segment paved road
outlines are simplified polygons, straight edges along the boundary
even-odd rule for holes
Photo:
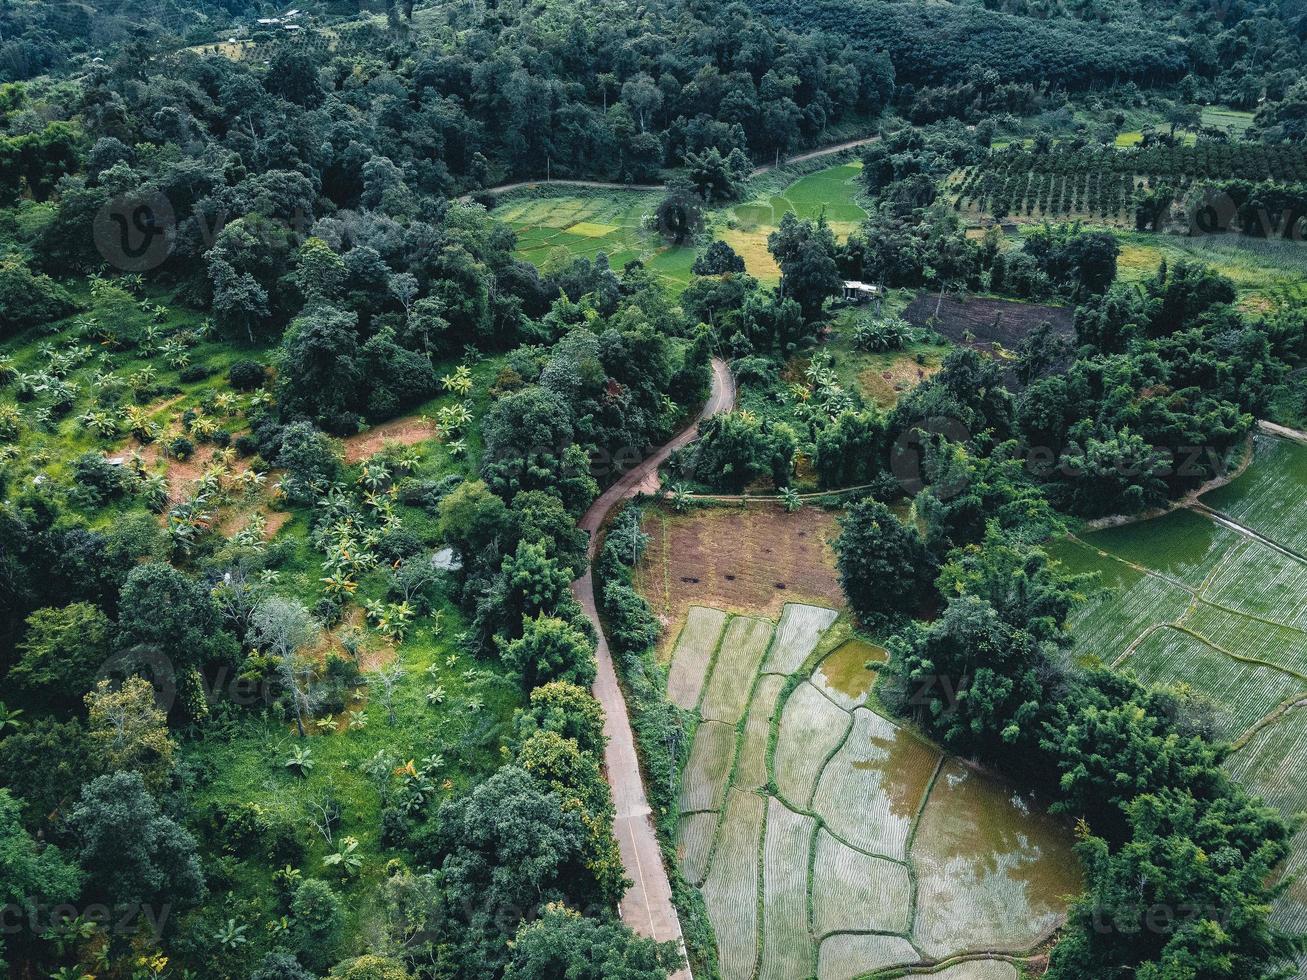
[[[634,884],[620,902],[620,916],[636,933],[662,941],[681,941],[682,935],[644,787],[628,712],[598,615],[589,563],[585,575],[573,583],[573,592],[596,629],[598,670],[593,692],[605,711],[605,768],[615,804],[615,832],[627,876]],[[615,504],[649,486],[649,479],[657,480],[657,469],[671,452],[696,438],[698,420],[732,408],[735,398],[735,385],[725,361],[714,358],[712,392],[698,419],[617,481],[595,501],[578,523],[590,536],[588,556],[592,561],[597,553],[600,528]],[[675,980],[690,980],[688,969],[675,975]]]
[[[664,190],[664,184],[632,184],[576,179],[561,179],[522,180],[481,189],[461,196],[459,200],[466,201],[471,200],[474,194],[485,194],[498,195],[520,189],[541,186],[577,187],[618,190],[655,191]],[[753,168],[750,176],[759,176],[777,167],[799,163],[862,146],[879,140],[880,136],[869,136],[810,151],[784,159],[778,164],[768,164]]]

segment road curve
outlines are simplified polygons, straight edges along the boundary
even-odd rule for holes
[[[657,940],[682,942],[682,935],[643,783],[630,720],[598,614],[590,566],[598,551],[599,530],[614,506],[657,481],[657,469],[672,451],[694,441],[699,420],[734,407],[735,385],[725,361],[713,359],[712,392],[697,419],[668,442],[621,477],[598,498],[580,519],[579,526],[589,534],[586,573],[573,583],[572,590],[596,629],[598,671],[592,691],[605,712],[605,772],[612,791],[615,813],[614,829],[626,875],[634,883],[620,902],[621,919],[637,933]],[[674,980],[691,980],[688,968],[674,975]]]

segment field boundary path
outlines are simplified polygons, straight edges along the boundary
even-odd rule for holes
[[[660,941],[677,941],[685,951],[681,930],[645,790],[627,708],[601,624],[595,598],[591,566],[598,550],[600,528],[615,505],[642,491],[651,477],[656,483],[658,468],[671,452],[695,440],[700,420],[732,408],[735,402],[735,383],[726,362],[714,357],[711,394],[696,420],[622,476],[591,505],[578,524],[589,536],[585,574],[573,583],[572,590],[596,630],[598,671],[592,691],[605,712],[605,772],[612,792],[615,811],[614,829],[626,875],[633,883],[619,904],[620,918],[638,934]],[[692,980],[688,967],[674,975],[673,980]]]
[[[499,195],[522,189],[538,187],[574,187],[611,190],[625,190],[647,192],[664,190],[667,184],[626,183],[564,178],[545,178],[547,179],[520,180],[479,189],[459,196],[459,201],[469,201],[477,194]],[[778,163],[766,164],[754,168],[750,173],[750,177],[757,177],[779,167],[800,163],[852,149],[878,141],[879,135],[872,135],[827,146],[786,158]]]
[[[1258,428],[1265,433],[1282,437],[1301,443],[1307,444],[1307,432],[1295,429],[1265,420],[1259,420],[1257,424]]]

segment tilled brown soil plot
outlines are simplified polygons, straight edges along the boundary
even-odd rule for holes
[[[792,514],[771,503],[753,503],[740,506],[713,506],[678,514],[666,506],[650,505],[643,526],[651,541],[636,570],[635,584],[667,627],[660,650],[672,642],[691,604],[776,618],[786,602],[804,602],[838,608],[844,605],[830,542],[838,533],[837,513],[809,505]]]
[[[938,293],[923,292],[917,296],[904,312],[903,317],[915,326],[932,328],[954,343],[967,344],[978,350],[992,352],[996,343],[1007,350],[1014,350],[1027,335],[1041,322],[1048,321],[1057,333],[1070,337],[1074,334],[1074,310],[1069,307],[1058,307],[1001,300],[976,298],[961,299],[955,296],[945,295],[941,304]]]

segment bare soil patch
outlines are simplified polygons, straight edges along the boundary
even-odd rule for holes
[[[342,440],[344,458],[347,463],[353,464],[369,458],[381,451],[386,443],[396,443],[407,446],[412,445],[434,438],[437,428],[434,422],[420,415],[413,415],[392,420]]]
[[[650,536],[650,545],[635,572],[635,587],[649,602],[666,627],[659,652],[669,649],[692,604],[777,619],[786,602],[804,602],[839,608],[844,605],[830,542],[838,533],[836,512],[809,506],[791,514],[772,503],[751,503],[743,505],[706,507],[679,514],[663,506],[649,506],[643,528]]]
[[[978,350],[992,352],[998,346],[1011,351],[1041,322],[1048,321],[1057,333],[1067,336],[1074,335],[1074,311],[1070,308],[992,299],[973,298],[961,299],[946,294],[941,304],[938,293],[923,292],[917,296],[904,312],[904,317],[915,326],[932,328],[953,342],[968,345]]]
[[[911,353],[901,353],[891,356],[882,355],[877,358],[878,362],[858,373],[858,385],[864,396],[872,400],[881,408],[893,408],[903,394],[939,371],[942,364],[938,358],[932,356],[925,365],[919,364]]]

